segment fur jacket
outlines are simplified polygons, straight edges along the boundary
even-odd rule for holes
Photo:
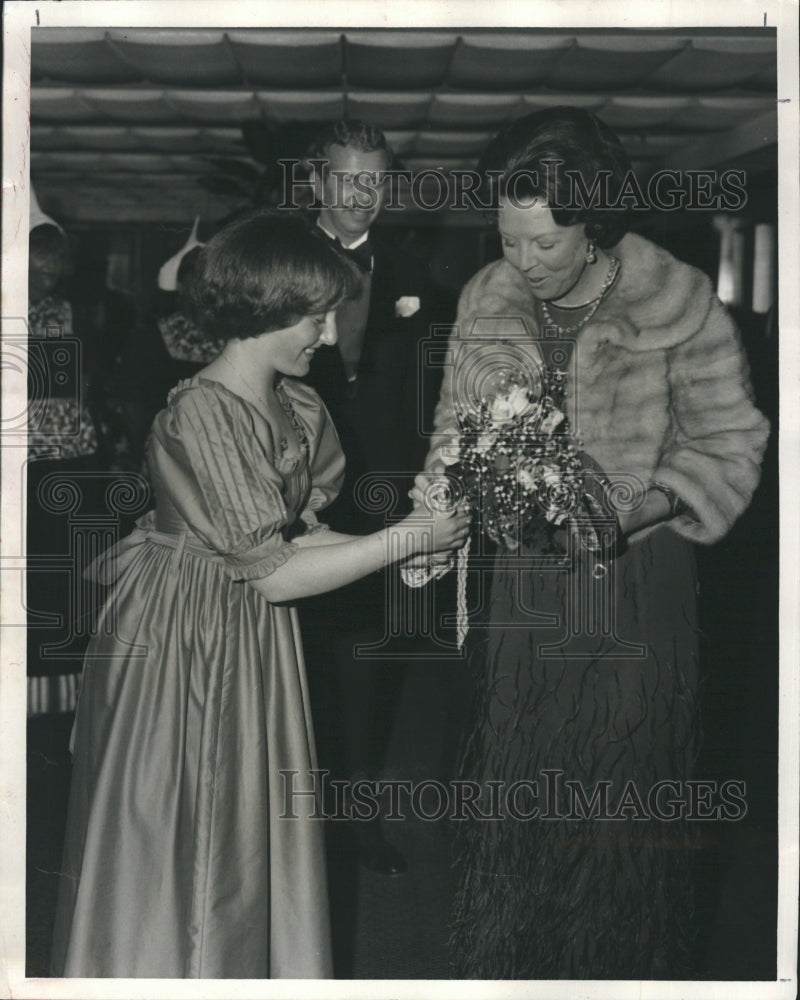
[[[617,496],[642,494],[654,480],[672,489],[694,512],[671,519],[668,527],[691,541],[709,544],[720,540],[748,505],[760,477],[760,467],[770,424],[753,404],[747,364],[735,325],[713,292],[708,277],[643,238],[629,233],[612,252],[622,262],[618,279],[589,322],[576,333],[565,409],[584,449],[608,475]],[[509,351],[539,361],[536,337],[541,337],[527,280],[504,259],[485,266],[464,286],[454,327],[426,468],[437,468],[443,446],[451,445],[456,427],[454,405],[465,386],[478,385],[481,375]]]

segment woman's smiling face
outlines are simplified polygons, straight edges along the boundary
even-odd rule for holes
[[[331,346],[337,342],[335,310],[303,317],[291,327],[263,335],[274,359],[275,369],[285,375],[300,377],[307,374],[315,351],[322,346]]]
[[[586,268],[587,240],[582,223],[562,227],[554,221],[550,208],[540,199],[516,201],[504,198],[499,208],[499,229],[504,257],[527,278],[532,292],[536,298],[551,301],[560,299],[577,286]]]

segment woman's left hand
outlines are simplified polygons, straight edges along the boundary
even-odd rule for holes
[[[622,535],[627,536],[635,532],[667,520],[670,516],[671,511],[669,502],[666,496],[659,490],[650,489],[646,492],[643,502],[636,510],[629,512],[618,512],[618,518]]]

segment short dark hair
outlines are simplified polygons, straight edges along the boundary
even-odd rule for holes
[[[509,124],[488,145],[481,158],[478,168],[483,177],[484,190],[491,198],[492,205],[509,190],[511,177],[516,198],[539,197],[547,202],[556,224],[564,226],[583,223],[586,236],[605,249],[615,245],[630,227],[631,211],[624,207],[613,207],[625,179],[632,169],[630,160],[618,136],[597,117],[584,109],[568,106],[559,106],[530,114]],[[607,185],[607,204],[594,206],[576,203],[574,182],[570,180],[570,174],[579,176],[587,192],[591,190],[596,178],[603,177]]]
[[[195,321],[209,336],[222,340],[249,338],[291,326],[305,316],[328,311],[356,292],[359,286],[353,270],[325,241],[312,234],[307,224],[297,217],[272,210],[249,213],[227,225],[202,248],[188,283],[188,298]]]
[[[59,227],[51,223],[42,223],[31,230],[29,234],[29,257],[35,257],[38,261],[58,264],[65,268],[68,254],[68,246],[66,237]]]
[[[394,162],[394,154],[383,132],[379,129],[358,119],[342,119],[326,126],[319,132],[310,145],[306,160],[327,158],[333,145],[355,148],[362,152],[382,151],[386,153],[388,170]]]

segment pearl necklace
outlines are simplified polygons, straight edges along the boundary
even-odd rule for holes
[[[556,328],[560,334],[569,334],[577,332],[591,320],[615,279],[620,267],[620,262],[618,258],[610,255],[610,265],[599,294],[592,300],[582,306],[565,308],[578,308],[589,307],[587,314],[577,323],[569,327],[563,327],[554,320],[549,311],[545,300],[540,300],[543,316],[547,325]]]

